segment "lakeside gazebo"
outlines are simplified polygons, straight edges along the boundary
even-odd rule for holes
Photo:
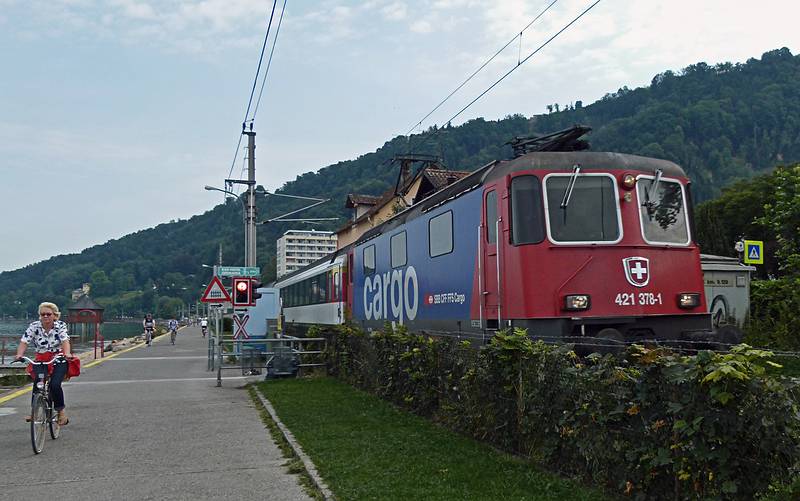
[[[101,325],[103,322],[103,314],[104,308],[93,301],[88,295],[84,294],[77,299],[74,303],[67,308],[68,314],[67,322],[70,336],[78,337],[82,343],[86,343],[91,338],[94,344],[94,357],[97,358],[97,354],[98,342],[100,347],[100,356],[103,357],[103,337],[101,333]]]

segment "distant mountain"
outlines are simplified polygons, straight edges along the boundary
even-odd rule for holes
[[[286,193],[331,198],[331,202],[305,214],[309,217],[341,217],[338,222],[317,229],[333,229],[344,224],[350,215],[343,205],[347,193],[380,194],[396,182],[399,168],[391,162],[393,155],[410,152],[437,155],[452,169],[473,170],[495,159],[509,158],[512,153],[507,141],[516,136],[553,132],[578,123],[594,127],[589,139],[593,150],[625,152],[669,159],[683,166],[692,178],[695,202],[715,198],[726,185],[767,171],[777,165],[800,162],[800,58],[783,47],[741,64],[694,64],[677,73],[668,71],[655,76],[650,86],[631,90],[625,87],[587,106],[580,101],[564,105],[553,104],[549,113],[528,118],[518,114],[495,122],[477,118],[457,127],[432,128],[420,135],[396,137],[374,152],[298,176],[278,191]],[[85,282],[92,282],[94,299],[108,308],[108,316],[153,311],[160,315],[171,315],[182,303],[195,303],[211,272],[200,265],[216,263],[219,244],[222,248],[225,265],[241,265],[243,260],[243,223],[240,202],[232,200],[190,220],[167,223],[86,249],[79,254],[58,256],[14,271],[0,273],[0,315],[18,315],[34,311],[39,301],[49,299],[67,305],[70,291]],[[275,240],[285,231],[297,226],[284,223],[259,226],[258,259],[267,280],[274,275]],[[259,200],[259,219],[271,218],[299,205],[283,198],[267,197]]]

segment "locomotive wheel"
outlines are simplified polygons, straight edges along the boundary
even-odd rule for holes
[[[592,351],[603,354],[612,353],[617,353],[623,350],[625,346],[625,339],[622,333],[618,330],[614,328],[604,328],[598,332],[595,338],[596,344],[601,346],[594,346]]]

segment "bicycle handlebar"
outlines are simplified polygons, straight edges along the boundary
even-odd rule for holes
[[[10,363],[21,363],[23,360],[33,365],[50,365],[54,363],[54,362],[66,360],[67,358],[65,355],[61,354],[55,357],[47,362],[36,361],[29,358],[25,356],[20,357],[20,360],[14,360]]]

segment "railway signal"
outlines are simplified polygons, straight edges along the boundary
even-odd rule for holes
[[[251,297],[252,305],[256,304],[257,300],[261,298],[262,294],[258,292],[258,289],[263,287],[263,283],[257,279],[251,279]]]
[[[252,297],[252,280],[249,278],[237,277],[233,279],[233,307],[251,306],[253,302]]]

